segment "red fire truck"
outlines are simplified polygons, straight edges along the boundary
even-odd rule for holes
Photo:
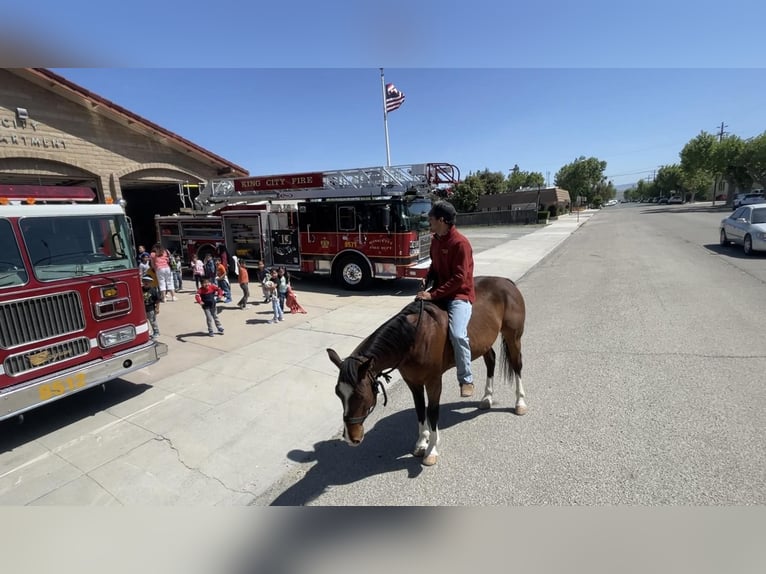
[[[188,257],[225,245],[228,252],[251,264],[262,258],[268,266],[282,265],[290,271],[330,275],[348,289],[364,289],[375,277],[387,279],[424,277],[430,264],[429,254],[431,237],[426,215],[431,208],[431,197],[459,183],[459,170],[452,163],[418,164],[215,180],[203,188],[197,199],[187,198],[193,207],[184,209],[187,215],[157,217],[158,237],[166,247],[175,246]],[[221,226],[202,244],[186,230],[203,225],[213,227],[216,222]]]
[[[151,340],[143,304],[143,297],[129,222],[120,205],[72,203],[93,200],[95,196],[90,188],[0,185],[0,420],[19,415],[38,406],[119,377],[156,362],[167,353],[167,345]]]

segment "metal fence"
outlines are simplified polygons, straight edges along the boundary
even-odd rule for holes
[[[537,211],[533,209],[531,210],[513,210],[487,211],[467,213],[459,213],[456,220],[459,226],[468,226],[522,224],[533,224],[537,222]]]

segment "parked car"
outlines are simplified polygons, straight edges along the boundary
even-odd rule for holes
[[[679,196],[673,196],[669,198],[668,203],[669,204],[682,204],[684,203],[683,199]]]
[[[739,206],[749,205],[753,204],[766,203],[766,198],[762,192],[760,193],[749,193],[744,196],[740,201]]]
[[[737,209],[740,205],[741,200],[745,197],[746,193],[739,193],[734,196],[732,205],[733,209]]]
[[[659,204],[667,204],[669,203],[669,199],[666,197],[662,197],[656,202]]]
[[[720,242],[721,246],[727,246],[731,243],[742,245],[746,255],[750,255],[755,251],[766,251],[766,203],[740,206],[728,217],[722,220],[720,226]]]

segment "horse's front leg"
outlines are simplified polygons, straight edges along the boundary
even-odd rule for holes
[[[425,394],[423,386],[410,385],[408,382],[414,401],[416,413],[418,421],[418,438],[414,447],[413,455],[417,457],[424,457],[429,440],[430,433],[426,421],[426,411]]]
[[[427,418],[427,422],[430,432],[427,447],[423,459],[422,464],[426,466],[431,466],[437,463],[439,453],[437,449],[439,441],[438,421],[439,417],[441,386],[441,377],[437,380],[427,385],[427,389],[428,403],[426,412]]]

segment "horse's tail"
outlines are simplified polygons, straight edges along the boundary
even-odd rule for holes
[[[509,349],[509,344],[504,335],[501,338],[500,353],[501,351],[500,372],[501,377],[507,382],[513,384],[514,380],[514,373],[518,374],[520,377],[520,372],[516,373],[513,365],[511,361],[511,353]]]

